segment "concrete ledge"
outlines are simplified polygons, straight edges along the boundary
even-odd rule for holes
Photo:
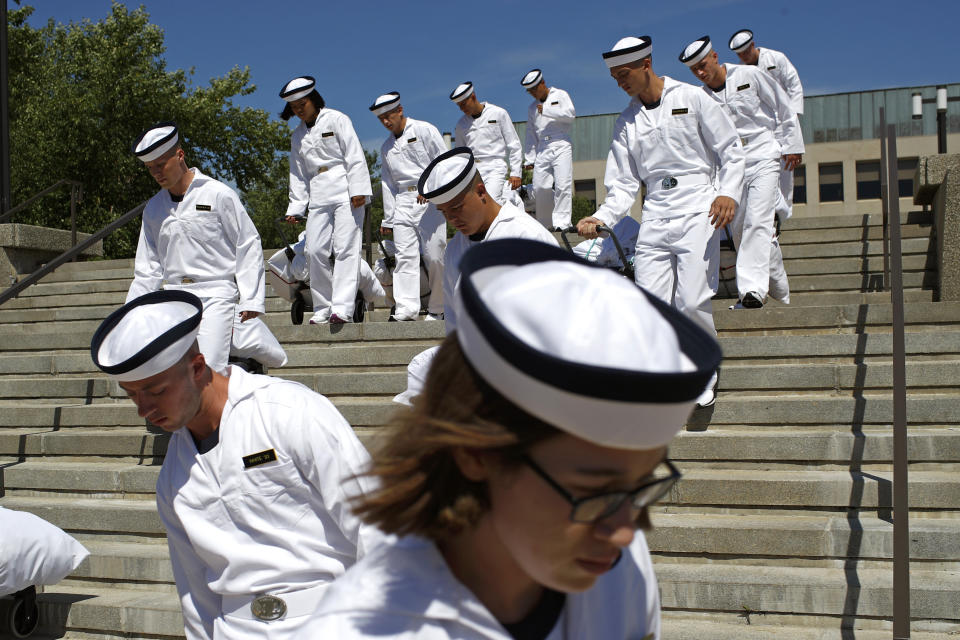
[[[938,280],[939,299],[945,301],[960,300],[960,154],[947,155],[923,156],[919,160],[914,182],[914,200],[916,204],[933,205]]]
[[[70,231],[20,224],[0,224],[0,284],[7,285],[10,278],[19,274],[32,273],[44,263],[66,251],[72,247]],[[84,257],[103,257],[103,248],[102,241],[95,244],[80,255]],[[78,242],[89,238],[90,234],[77,233]]]

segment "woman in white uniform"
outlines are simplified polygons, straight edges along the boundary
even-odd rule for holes
[[[360,271],[361,230],[366,202],[373,192],[364,154],[349,117],[342,113],[326,107],[323,99],[315,88],[315,80],[307,75],[288,81],[279,94],[287,103],[281,115],[285,121],[296,115],[301,121],[291,136],[289,199],[286,220],[294,224],[306,217],[306,254],[309,266],[311,294],[314,312],[309,324],[341,324],[352,321]],[[333,267],[330,262],[331,253],[335,255]]]
[[[353,504],[357,516],[401,537],[374,550],[332,585],[306,628],[312,638],[494,639],[654,639],[660,637],[659,595],[642,528],[648,527],[647,507],[667,492],[681,475],[666,457],[667,444],[682,427],[721,357],[715,340],[681,314],[618,275],[544,243],[517,239],[483,242],[465,255],[457,298],[459,325],[441,346],[430,369],[424,390],[409,410],[400,409],[368,473],[382,487]],[[575,339],[583,325],[591,327],[590,340]],[[591,381],[589,393],[578,388],[587,375]]]

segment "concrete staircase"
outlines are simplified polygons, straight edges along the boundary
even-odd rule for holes
[[[664,611],[664,637],[669,640],[742,638],[863,639],[891,638],[891,347],[889,294],[878,292],[882,262],[879,217],[852,216],[789,221],[781,237],[793,291],[790,307],[772,303],[760,311],[727,311],[730,300],[716,300],[716,318],[725,357],[717,406],[696,413],[671,450],[686,477],[656,513],[649,539],[656,561]],[[0,505],[34,512],[76,535],[92,553],[72,576],[44,594],[43,638],[180,638],[182,626],[162,529],[153,504],[153,489],[168,437],[146,426],[117,385],[95,371],[89,356],[89,339],[102,317],[122,303],[132,272],[131,260],[67,264],[0,311]],[[930,219],[924,213],[904,215],[904,235],[911,472],[910,482],[914,639],[960,636],[960,303],[933,302]],[[366,324],[332,327],[291,326],[285,301],[269,298],[267,321],[289,353],[290,365],[272,373],[300,381],[330,397],[364,439],[373,437],[392,411],[390,398],[405,387],[404,367],[413,355],[442,338],[441,323],[388,323],[380,310]]]

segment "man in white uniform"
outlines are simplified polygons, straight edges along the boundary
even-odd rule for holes
[[[714,232],[732,221],[742,190],[745,157],[735,127],[723,108],[694,86],[654,74],[651,61],[652,43],[649,36],[623,38],[603,56],[613,78],[632,99],[616,122],[605,173],[606,199],[595,214],[578,222],[578,231],[587,238],[596,237],[596,224],[611,226],[628,213],[644,183],[647,189],[634,262],[637,284],[685,313],[711,334],[716,336],[711,303],[719,284],[719,239]],[[715,376],[697,404],[709,407],[714,401]]]
[[[786,95],[773,78],[754,67],[745,65],[718,64],[718,55],[707,35],[687,45],[679,58],[704,85],[704,93],[724,107],[731,117],[739,133],[746,160],[743,192],[731,229],[737,249],[736,275],[740,308],[762,308],[768,292],[771,269],[771,239],[774,235],[774,206],[777,199],[781,156],[785,165],[791,169],[801,163],[804,147],[799,125]]]
[[[310,286],[314,312],[310,324],[340,324],[352,321],[358,283],[362,225],[366,200],[372,195],[372,188],[364,154],[349,117],[338,111],[326,108],[312,77],[305,76],[289,81],[279,94],[288,104],[281,115],[285,120],[296,114],[302,121],[292,134],[290,157],[289,202],[286,214],[288,221],[295,222],[307,217],[306,253],[310,269]],[[331,253],[335,254],[335,263],[331,268],[330,259]]]
[[[547,87],[540,69],[533,69],[522,78],[521,84],[534,99],[528,109],[525,152],[526,169],[532,169],[537,219],[548,229],[564,229],[571,225],[572,207],[572,156],[571,131],[575,117],[575,108],[567,92],[555,87]]]
[[[756,47],[753,34],[749,29],[742,29],[731,36],[729,43],[730,49],[735,52],[744,64],[756,66],[773,76],[789,97],[791,106],[798,119],[804,110],[803,88],[797,72],[795,68],[785,54],[771,49]],[[773,237],[771,251],[771,269],[770,290],[771,296],[785,303],[789,303],[789,284],[783,264],[782,253],[777,237]],[[784,163],[780,178],[780,190],[781,194],[775,213],[781,221],[790,218],[792,214],[794,174],[795,167],[788,169]]]
[[[132,146],[133,153],[142,161],[162,189],[148,201],[144,209],[136,256],[134,277],[127,294],[127,301],[160,289],[182,289],[197,295],[203,301],[204,313],[198,336],[201,351],[210,367],[219,372],[227,367],[235,316],[239,312],[240,322],[251,321],[264,312],[265,287],[262,249],[259,235],[236,193],[228,186],[203,174],[196,168],[187,168],[176,123],[162,122],[143,132]]]
[[[449,96],[464,114],[455,126],[455,140],[457,145],[469,147],[473,153],[476,164],[488,193],[499,203],[507,202],[511,193],[504,191],[507,181],[513,191],[521,187],[522,146],[507,110],[492,104],[478,101],[472,82],[466,82],[457,86]],[[509,159],[509,169],[505,159]]]
[[[464,147],[457,147],[436,157],[423,172],[418,183],[418,194],[438,207],[449,223],[457,229],[445,252],[444,293],[446,329],[448,334],[456,328],[456,315],[452,307],[460,277],[459,262],[470,247],[488,240],[512,237],[536,240],[557,246],[557,241],[546,229],[530,216],[510,203],[501,205],[487,192],[486,185],[471,149]]]
[[[443,316],[443,254],[446,247],[446,225],[442,215],[416,192],[417,181],[430,160],[447,150],[441,133],[432,124],[407,117],[400,102],[400,93],[392,92],[378,97],[369,108],[390,132],[381,149],[381,178],[384,216],[380,233],[385,236],[392,236],[396,249],[396,264],[393,274],[393,295],[396,306],[394,318],[399,321],[413,321],[420,313],[420,257],[424,259],[430,283],[427,320],[440,320]]]
[[[137,406],[139,415],[172,434],[157,484],[157,508],[165,527],[188,640],[286,639],[294,637],[319,602],[326,587],[383,537],[376,529],[361,524],[346,506],[350,497],[365,489],[355,478],[369,458],[348,424],[328,400],[299,384],[230,367],[224,376],[211,370],[195,344],[202,311],[201,301],[187,291],[159,291],[134,299],[107,317],[94,335],[90,349],[95,365],[114,378]]]
[[[729,47],[739,58],[743,64],[755,66],[771,75],[787,94],[792,111],[799,116],[804,113],[804,103],[803,88],[797,72],[795,68],[785,54],[775,50],[757,47],[754,42],[753,32],[747,28],[734,33],[729,40]],[[789,170],[785,164],[780,179],[780,189],[785,202],[785,218],[789,218],[792,214],[793,190],[793,166]]]
[[[460,278],[459,264],[465,253],[473,246],[489,240],[504,238],[526,238],[557,246],[557,239],[533,218],[510,202],[501,205],[489,194],[470,149],[466,147],[458,147],[444,153],[434,159],[423,172],[418,182],[418,194],[436,206],[457,232],[448,244],[444,257],[444,279],[445,329],[448,335],[456,329],[456,315],[453,305]],[[397,403],[409,405],[420,392],[436,350],[434,346],[417,355],[408,366],[408,389],[394,398]]]

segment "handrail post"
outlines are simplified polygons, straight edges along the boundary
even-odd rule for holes
[[[70,190],[70,210],[71,232],[71,246],[75,246],[77,242],[76,206],[77,202],[77,186],[71,183]]]
[[[891,243],[891,297],[893,321],[892,334],[893,352],[892,357],[893,391],[893,610],[893,640],[906,640],[910,638],[910,541],[909,534],[908,447],[907,428],[903,281],[901,239],[898,191],[894,191],[896,182],[889,180],[887,187]],[[889,175],[895,174],[897,164],[896,125],[888,125],[886,161]]]

